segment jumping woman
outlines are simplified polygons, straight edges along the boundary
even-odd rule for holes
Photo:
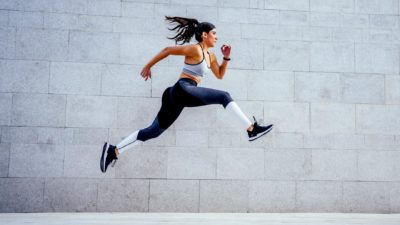
[[[228,111],[235,115],[239,119],[243,125],[243,130],[247,131],[249,141],[252,141],[267,133],[272,129],[273,125],[263,126],[258,125],[256,120],[253,125],[227,92],[198,86],[204,75],[211,70],[218,79],[222,79],[226,71],[228,63],[230,59],[231,45],[222,45],[221,49],[223,56],[223,61],[221,65],[217,62],[216,55],[208,50],[214,47],[218,39],[216,28],[213,24],[206,22],[199,23],[196,19],[177,17],[166,17],[166,20],[175,26],[169,29],[177,32],[176,36],[168,39],[174,39],[176,43],[183,46],[178,46],[166,47],[145,65],[140,74],[146,80],[152,76],[150,68],[163,59],[170,55],[180,55],[185,57],[183,69],[178,80],[175,85],[166,89],[162,96],[162,105],[155,119],[149,127],[135,131],[115,146],[111,145],[106,142],[103,147],[100,163],[101,172],[105,173],[110,163],[115,164],[118,155],[138,144],[161,135],[178,117],[185,107],[194,107],[215,104],[220,104]],[[193,35],[198,42],[197,44],[182,45],[191,41]]]

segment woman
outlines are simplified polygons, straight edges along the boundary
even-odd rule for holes
[[[174,39],[176,43],[184,46],[166,47],[159,53],[142,69],[141,74],[145,81],[151,77],[151,67],[163,59],[170,55],[180,55],[185,57],[183,69],[179,79],[175,85],[166,89],[162,96],[162,106],[153,122],[149,127],[136,131],[128,136],[121,142],[115,146],[111,145],[106,142],[104,145],[100,162],[100,166],[103,173],[106,171],[110,163],[117,160],[117,156],[126,150],[144,141],[157,137],[165,131],[178,117],[184,107],[191,107],[202,106],[212,104],[220,104],[227,110],[235,115],[243,123],[243,129],[247,130],[249,141],[252,141],[267,133],[272,129],[273,125],[263,126],[258,125],[256,121],[253,125],[227,92],[208,88],[197,87],[203,77],[210,69],[219,80],[224,77],[230,57],[231,47],[224,44],[221,48],[223,56],[223,63],[219,65],[215,55],[207,50],[214,47],[217,41],[216,29],[213,24],[206,22],[199,23],[196,19],[192,19],[179,17],[166,17],[165,19],[176,26],[171,29],[177,32],[176,36],[168,39]],[[182,45],[185,43],[189,43],[193,35],[198,42],[197,44]]]

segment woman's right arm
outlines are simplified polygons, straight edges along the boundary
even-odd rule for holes
[[[171,55],[176,55],[191,56],[195,53],[196,49],[196,45],[187,45],[183,46],[173,46],[167,47],[165,48],[148,62],[144,67],[141,72],[141,76],[145,79],[145,81],[149,78],[151,78],[151,67],[168,56]]]

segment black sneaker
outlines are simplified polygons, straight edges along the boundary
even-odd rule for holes
[[[105,173],[110,163],[114,162],[113,163],[111,166],[113,167],[118,159],[115,151],[116,147],[112,145],[111,145],[106,142],[103,147],[102,155],[100,161],[100,168],[103,173]]]
[[[273,124],[271,124],[267,126],[262,126],[258,125],[258,124],[254,116],[253,116],[255,123],[253,125],[253,130],[251,131],[247,131],[248,133],[249,141],[253,141],[268,133],[268,132],[272,130],[273,126]]]

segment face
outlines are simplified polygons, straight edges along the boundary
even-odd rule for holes
[[[216,28],[213,29],[207,33],[205,32],[203,32],[202,37],[203,42],[205,42],[205,44],[209,47],[213,47],[215,46],[218,39],[217,34]]]

